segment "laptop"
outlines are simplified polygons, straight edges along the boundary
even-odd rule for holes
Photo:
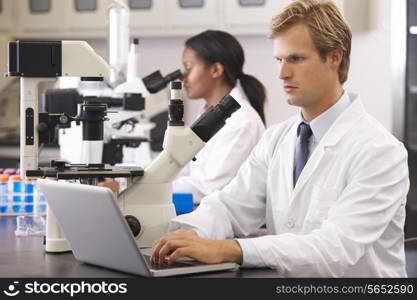
[[[144,249],[140,248],[118,206],[113,193],[108,188],[38,179],[40,189],[43,193],[73,251],[75,258],[79,261],[90,264],[147,277],[162,277],[234,269],[238,267],[236,263],[204,264],[188,258],[181,259],[172,265],[158,265],[150,263],[150,248]]]

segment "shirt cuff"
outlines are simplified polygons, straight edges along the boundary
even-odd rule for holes
[[[266,265],[263,260],[258,250],[250,239],[237,239],[235,240],[239,243],[242,250],[243,256],[243,262],[241,266],[242,267],[250,268],[251,267],[266,267]]]

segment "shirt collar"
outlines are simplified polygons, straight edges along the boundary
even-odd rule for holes
[[[351,102],[348,94],[345,90],[341,97],[335,104],[314,119],[310,122],[306,122],[300,111],[299,119],[299,123],[303,122],[310,125],[313,135],[318,144],[327,131],[342,112],[349,106]]]

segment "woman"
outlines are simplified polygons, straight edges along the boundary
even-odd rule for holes
[[[184,70],[183,78],[185,90],[188,98],[195,99],[204,99],[205,103],[200,113],[203,113],[206,108],[216,105],[226,93],[231,94],[242,107],[228,119],[226,125],[211,139],[197,156],[197,160],[190,162],[173,183],[173,193],[192,193],[195,204],[200,202],[203,197],[218,189],[222,188],[234,178],[240,166],[245,160],[262,135],[265,129],[265,118],[264,113],[265,91],[263,85],[254,77],[243,72],[244,52],[238,41],[231,35],[225,32],[208,30],[190,38],[185,43],[182,59]]]
[[[185,43],[182,59],[184,69],[183,76],[185,90],[188,98],[195,99],[204,99],[205,103],[201,109],[200,114],[209,107],[218,104],[224,95],[229,93],[242,107],[228,119],[225,126],[212,138],[208,141],[204,148],[197,154],[196,160],[189,163],[176,178],[173,183],[173,193],[192,193],[194,202],[198,204],[203,197],[218,189],[222,188],[234,178],[240,166],[245,160],[262,135],[265,129],[264,105],[265,99],[265,91],[263,85],[254,77],[243,73],[244,53],[238,41],[231,35],[225,32],[208,30],[190,38]],[[112,180],[99,184],[108,187],[114,190],[118,190],[118,184]]]

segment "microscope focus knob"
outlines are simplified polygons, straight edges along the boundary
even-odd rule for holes
[[[131,215],[126,215],[125,218],[135,238],[136,237],[139,235],[139,234],[141,230],[141,225],[138,219],[135,217]]]
[[[49,129],[49,128],[48,124],[47,124],[43,122],[42,122],[38,124],[38,131],[41,133],[46,133]]]

